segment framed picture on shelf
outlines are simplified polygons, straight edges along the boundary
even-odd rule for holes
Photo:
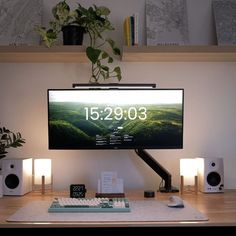
[[[187,7],[186,0],[146,0],[146,29],[147,45],[151,46],[162,45],[185,45],[189,43],[188,23],[187,14]]]
[[[40,45],[40,36],[36,33],[34,29],[36,25],[41,25],[42,15],[42,0],[16,0],[12,1],[0,1],[0,45]]]
[[[217,41],[218,45],[235,45],[236,43],[236,1],[234,0],[213,0],[212,4],[216,30]]]

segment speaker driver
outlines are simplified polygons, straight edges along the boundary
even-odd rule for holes
[[[214,186],[215,186],[219,185],[221,181],[221,177],[220,177],[219,173],[215,172],[212,172],[208,174],[207,177],[207,181],[209,185]]]
[[[9,174],[5,179],[5,184],[8,188],[13,189],[17,188],[20,182],[18,177],[14,174]]]

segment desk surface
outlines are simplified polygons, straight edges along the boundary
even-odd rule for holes
[[[223,193],[213,193],[209,194],[197,193],[199,194],[189,193],[183,194],[181,197],[201,212],[205,214],[209,219],[208,221],[194,222],[62,222],[45,223],[19,222],[6,222],[6,219],[20,208],[31,201],[40,200],[53,200],[54,197],[65,196],[69,196],[69,192],[46,192],[45,196],[37,192],[32,192],[22,196],[5,196],[0,199],[0,228],[53,228],[60,227],[66,228],[71,227],[75,228],[92,227],[181,227],[185,226],[198,227],[203,227],[236,226],[236,190],[228,190]],[[126,193],[126,197],[133,200],[144,199],[142,191],[136,191],[134,192]],[[161,193],[157,192],[155,198],[159,200],[167,200],[171,193]],[[93,197],[95,193],[87,193],[86,197]]]

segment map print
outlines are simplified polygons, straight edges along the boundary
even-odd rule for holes
[[[0,0],[0,45],[19,45],[24,44],[28,45],[39,44],[40,38],[38,34],[34,31],[35,25],[41,25],[42,11],[42,0]]]
[[[235,45],[236,43],[236,1],[234,0],[226,0],[222,1],[218,0],[213,0],[213,9],[215,21],[218,45]]]
[[[146,0],[146,25],[147,45],[155,46],[156,45],[183,45],[188,44],[189,40],[188,33],[187,9],[186,0]]]

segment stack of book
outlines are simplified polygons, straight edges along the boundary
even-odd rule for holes
[[[138,34],[139,20],[138,13],[135,13],[131,16],[129,16],[125,18],[124,23],[124,41],[125,45],[130,46],[137,46],[139,42],[138,38]]]

